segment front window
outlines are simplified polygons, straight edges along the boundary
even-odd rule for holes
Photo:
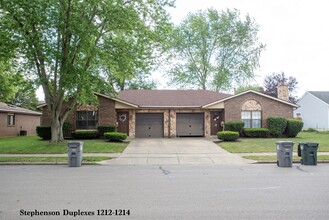
[[[242,111],[241,114],[241,118],[244,123],[244,128],[261,128],[261,111]]]
[[[96,129],[97,127],[98,120],[98,116],[97,111],[77,111],[77,122],[76,120],[77,129]]]
[[[15,124],[15,115],[13,114],[9,115],[7,115],[7,125],[10,126],[14,126]]]

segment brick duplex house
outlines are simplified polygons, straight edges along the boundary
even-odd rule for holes
[[[85,105],[76,107],[76,110],[71,112],[67,120],[71,126],[71,131],[78,130],[97,129],[97,126],[115,124],[118,131],[126,133],[131,137],[146,138],[192,136],[205,136],[216,135],[217,131],[222,131],[224,122],[231,121],[245,121],[245,127],[267,127],[266,120],[269,116],[280,116],[288,118],[292,118],[294,109],[299,106],[288,102],[288,92],[286,88],[279,88],[279,98],[275,98],[255,91],[248,91],[235,95],[221,93],[203,90],[129,90],[121,91],[117,98],[110,97],[106,95],[95,93],[98,98],[99,103],[98,107]],[[41,125],[50,125],[50,120],[47,106],[41,106],[43,113],[41,121]]]

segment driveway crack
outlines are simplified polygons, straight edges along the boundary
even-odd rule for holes
[[[163,174],[166,175],[170,174],[170,171],[164,169],[160,166],[159,165],[159,169],[162,170]]]

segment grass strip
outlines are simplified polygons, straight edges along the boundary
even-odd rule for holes
[[[249,159],[261,162],[268,162],[277,161],[277,157],[273,155],[274,156],[270,155],[266,155],[268,156],[243,156],[243,158],[248,159]],[[329,155],[319,155],[317,158],[318,161],[329,161]],[[293,161],[300,161],[301,157],[294,156],[293,159]]]
[[[298,150],[297,149],[298,143],[305,142],[314,142],[319,144],[318,152],[329,152],[329,132],[300,132],[296,138],[241,138],[237,140],[239,141],[233,142],[220,142],[219,146],[228,151],[232,153],[246,153],[269,152],[276,152],[276,141],[290,141],[294,142],[294,151]]]
[[[68,158],[66,157],[39,157],[35,156],[27,157],[12,156],[14,157],[8,156],[4,156],[6,157],[0,157],[0,162],[4,163],[8,162],[13,163],[15,162],[20,163],[30,163],[28,162],[35,163],[39,162],[52,163],[68,163]],[[95,163],[100,161],[112,159],[111,157],[93,156],[87,156],[89,157],[84,157],[82,158],[82,162]]]
[[[83,141],[83,153],[122,153],[129,143],[128,141],[122,142],[110,142],[102,139],[86,140],[71,140],[65,141],[61,143],[50,143],[49,141],[45,141],[36,136],[19,136],[21,137],[0,138],[0,154],[54,154],[67,153],[67,148],[68,150],[67,143],[69,141]]]

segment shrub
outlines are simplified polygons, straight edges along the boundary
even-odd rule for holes
[[[37,126],[36,128],[36,132],[38,136],[42,138],[44,140],[50,140],[51,138],[51,127],[49,126]]]
[[[287,122],[286,130],[285,131],[285,135],[287,135],[289,137],[296,137],[298,133],[302,130],[303,124],[304,123],[300,120],[292,119],[288,119]]]
[[[104,126],[98,126],[98,132],[101,137],[104,137],[104,133],[111,132],[116,132],[116,126],[114,125],[108,125]]]
[[[62,127],[63,131],[63,132],[67,131],[71,128],[71,124],[69,122],[65,121],[63,124],[63,129]]]
[[[309,128],[306,130],[302,130],[305,132],[319,132],[315,129],[313,128]]]
[[[238,121],[233,121],[231,122],[225,122],[224,127],[225,125],[225,131],[232,131],[239,132],[239,134],[243,134],[242,133],[244,126],[244,122]]]
[[[278,137],[282,135],[285,130],[287,125],[287,121],[286,119],[282,117],[272,116],[267,119],[268,130],[269,129],[271,134],[275,137]]]
[[[127,138],[127,134],[126,133],[114,132],[106,132],[108,133],[104,133],[104,137],[110,141],[116,142],[120,142],[126,139]]]
[[[223,132],[218,132],[217,135],[218,139],[220,139],[224,141],[234,141],[238,139],[239,137],[239,132],[229,131],[221,131]]]
[[[75,139],[90,139],[97,138],[98,136],[98,132],[96,131],[75,131],[71,133],[71,136]]]
[[[243,131],[243,132],[246,137],[259,138],[265,138],[270,136],[270,132],[269,129],[265,128],[245,128]]]

